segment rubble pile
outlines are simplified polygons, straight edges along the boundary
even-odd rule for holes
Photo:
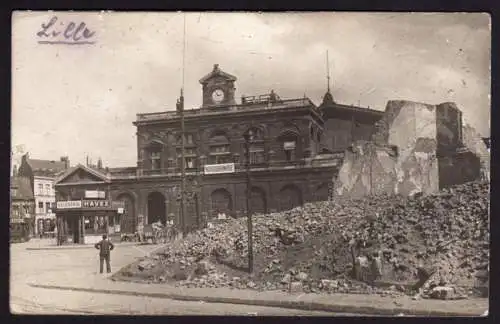
[[[134,269],[127,269],[129,276],[135,276],[139,272],[153,282],[174,281],[176,285],[191,287],[226,287],[267,290],[281,289],[290,291],[317,292],[376,293],[394,295],[409,292],[409,286],[423,291],[422,296],[450,296],[449,286],[473,286],[476,272],[487,270],[489,255],[489,184],[473,182],[447,189],[433,195],[409,197],[382,195],[360,199],[343,198],[338,200],[312,203],[287,211],[253,217],[253,233],[254,273],[251,277],[246,271],[247,263],[247,226],[245,218],[229,220],[212,228],[207,228],[190,234],[184,239],[173,242],[153,258],[142,261],[142,270],[136,265]],[[369,255],[380,250],[383,256],[381,281],[390,283],[383,285],[369,284],[351,279],[352,261],[351,242],[358,242],[358,255]]]

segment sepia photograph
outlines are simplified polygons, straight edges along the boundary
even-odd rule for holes
[[[161,315],[370,317],[374,316],[467,317],[489,316],[490,201],[491,21],[489,13],[387,12],[212,12],[16,11],[12,12],[10,227],[10,312],[14,315]]]

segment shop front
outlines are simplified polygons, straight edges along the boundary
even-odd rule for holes
[[[120,223],[122,215],[124,211],[124,203],[121,201],[83,199],[79,200],[57,201],[56,215],[58,231],[57,232],[57,244],[60,245],[68,243],[81,244],[92,244],[96,243],[101,239],[103,234],[107,234],[111,237],[120,235]]]

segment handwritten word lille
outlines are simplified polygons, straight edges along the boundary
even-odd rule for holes
[[[81,22],[77,25],[74,21],[66,22],[58,21],[58,16],[53,16],[48,23],[41,23],[41,29],[35,34],[39,37],[38,44],[60,44],[71,45],[94,44],[95,31],[89,30],[84,22]]]

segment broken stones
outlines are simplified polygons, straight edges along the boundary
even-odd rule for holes
[[[303,272],[299,272],[295,277],[296,280],[300,281],[304,281],[308,279],[308,277],[307,273]]]
[[[290,283],[292,277],[290,273],[288,273],[282,278],[281,283],[286,284],[286,283]]]
[[[489,248],[489,185],[484,183],[469,183],[431,195],[408,198],[386,195],[381,195],[359,199],[340,198],[333,201],[310,203],[292,210],[264,215],[255,215],[253,219],[254,253],[254,275],[250,284],[245,268],[248,261],[248,252],[246,219],[231,219],[192,233],[187,238],[173,242],[156,256],[141,262],[131,270],[133,275],[140,272],[155,272],[158,266],[172,269],[181,267],[193,277],[187,282],[197,287],[216,287],[229,286],[246,289],[255,284],[254,289],[266,290],[291,287],[293,283],[300,282],[303,291],[339,292],[369,292],[368,285],[355,285],[350,279],[353,259],[348,244],[350,240],[361,243],[356,256],[373,258],[373,252],[384,251],[379,263],[375,260],[380,273],[382,281],[419,283],[419,288],[428,293],[436,286],[448,286],[461,279],[479,280],[472,276],[480,269],[488,274]],[[427,265],[442,266],[439,275],[434,275]],[[229,276],[222,275],[229,264],[232,269]],[[194,277],[205,276],[204,280],[195,281]]]
[[[290,285],[289,292],[292,293],[298,293],[303,291],[303,286],[301,282],[291,282]]]
[[[443,300],[452,299],[456,297],[455,293],[455,289],[453,287],[449,287],[437,286],[439,287],[435,287],[429,292],[429,297],[435,299],[441,299]]]
[[[154,263],[150,260],[143,260],[137,266],[140,271],[148,270],[154,267]]]

